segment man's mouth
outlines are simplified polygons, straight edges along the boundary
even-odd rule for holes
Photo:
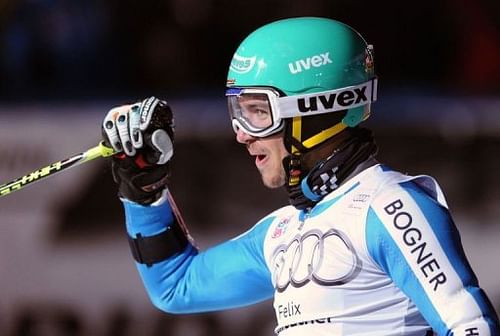
[[[269,158],[265,151],[257,148],[253,148],[247,147],[248,151],[251,156],[255,157],[255,165],[259,168],[265,164],[268,160]]]
[[[263,154],[258,154],[255,159],[255,163],[257,167],[262,166],[267,160],[267,155]]]

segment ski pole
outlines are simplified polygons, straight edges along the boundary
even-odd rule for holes
[[[39,169],[17,178],[7,183],[0,185],[0,197],[6,196],[31,184],[70,168],[90,161],[100,157],[107,157],[116,153],[113,148],[106,147],[103,142],[96,146],[85,151],[72,156]]]

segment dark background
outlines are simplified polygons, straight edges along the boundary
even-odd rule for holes
[[[379,159],[409,174],[429,174],[437,178],[445,192],[470,261],[498,311],[500,307],[499,219],[500,185],[497,179],[500,168],[500,2],[496,1],[422,1],[418,2],[326,0],[219,1],[215,0],[128,1],[42,0],[0,2],[0,181],[6,181],[95,144],[99,138],[99,125],[107,110],[116,105],[135,101],[153,94],[169,100],[177,119],[177,139],[171,188],[193,234],[202,249],[239,234],[271,210],[287,203],[283,189],[270,192],[263,187],[251,158],[234,139],[225,108],[224,87],[228,65],[235,48],[247,34],[263,24],[282,18],[311,15],[338,19],[356,28],[375,49],[375,66],[379,79],[379,99],[366,125],[373,129],[380,148]],[[98,160],[0,199],[0,335],[148,335],[271,335],[275,324],[271,302],[230,312],[175,316],[156,312],[148,301],[136,272],[124,238],[123,216],[107,161]]]
[[[461,94],[498,94],[500,85],[499,2],[492,0],[469,1],[461,0],[422,1],[410,3],[399,1],[299,1],[295,0],[247,1],[208,0],[134,1],[41,0],[37,1],[2,1],[0,11],[0,53],[1,98],[14,100],[37,99],[106,98],[110,96],[139,97],[153,93],[199,95],[209,90],[222,92],[229,61],[236,47],[247,34],[261,25],[282,18],[297,16],[323,16],[338,19],[356,28],[375,49],[377,72],[384,87],[408,88],[416,86],[425,91],[445,91]]]

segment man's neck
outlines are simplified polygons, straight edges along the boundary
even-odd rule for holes
[[[311,170],[318,162],[323,160],[330,156],[337,149],[348,139],[352,136],[347,128],[346,129],[318,146],[318,147],[307,153],[302,156],[302,163],[303,167],[305,167],[307,171]]]

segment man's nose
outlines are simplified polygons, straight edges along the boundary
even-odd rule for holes
[[[238,129],[236,132],[236,139],[239,143],[246,144],[250,142],[255,140],[256,138],[250,135],[245,132],[240,128],[238,128]]]

